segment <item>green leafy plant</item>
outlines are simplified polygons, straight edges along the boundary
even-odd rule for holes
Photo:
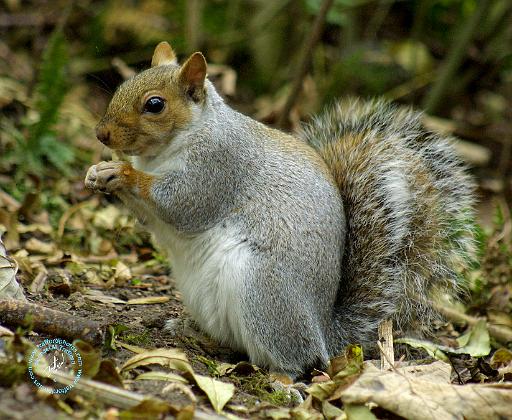
[[[28,126],[28,134],[26,138],[18,139],[18,151],[22,168],[31,172],[43,171],[46,161],[65,174],[69,174],[69,166],[74,158],[74,152],[72,148],[58,140],[55,126],[59,117],[59,111],[65,95],[68,89],[67,77],[68,49],[67,43],[61,28],[57,27],[50,37],[47,45],[43,54],[38,80],[34,92],[34,109],[39,115],[38,121]]]

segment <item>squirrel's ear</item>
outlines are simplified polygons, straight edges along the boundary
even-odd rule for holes
[[[207,70],[207,63],[201,52],[196,52],[191,55],[183,65],[180,71],[180,80],[185,86],[188,94],[194,99],[198,99],[203,91]]]
[[[152,58],[151,67],[160,66],[160,65],[177,64],[177,58],[171,46],[167,42],[163,41],[158,44],[155,49]]]

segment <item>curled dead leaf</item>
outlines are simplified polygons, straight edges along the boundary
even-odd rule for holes
[[[422,377],[417,377],[411,370],[403,369],[383,372],[369,364],[365,364],[365,369],[363,373],[354,383],[339,394],[340,399],[345,404],[355,405],[374,404],[390,412],[407,419],[458,418],[473,419],[496,418],[509,418],[512,404],[512,383],[494,384],[477,384],[455,385],[431,379],[433,374],[425,375],[425,370],[421,371]],[[445,371],[446,365],[442,362],[435,362],[429,366],[434,371],[440,368]]]
[[[131,280],[132,276],[132,274],[130,268],[125,264],[121,261],[117,261],[117,262],[114,268],[115,272],[114,273],[114,278],[116,282],[117,285],[122,285]]]
[[[0,298],[6,299],[11,298],[21,300],[26,300],[22,288],[17,281],[16,276],[18,268],[16,262],[7,256],[7,252],[4,246],[0,234]]]
[[[193,370],[188,361],[187,357],[183,351],[176,349],[157,349],[138,354],[134,356],[124,363],[121,369],[122,372],[131,370],[140,366],[144,366],[152,364],[156,364],[178,370],[182,372],[187,372],[193,375]]]
[[[54,253],[55,249],[55,244],[42,241],[34,237],[33,237],[25,242],[25,248],[30,252],[40,254],[44,254],[49,255]]]
[[[458,348],[453,348],[434,343],[424,340],[420,340],[412,338],[403,338],[395,340],[396,343],[400,343],[407,344],[415,348],[422,348],[431,356],[439,360],[448,362],[447,353],[458,354],[468,354],[473,357],[480,357],[488,355],[491,351],[490,342],[490,338],[487,325],[484,319],[480,319],[474,325],[470,327],[466,333],[457,339],[459,346]]]

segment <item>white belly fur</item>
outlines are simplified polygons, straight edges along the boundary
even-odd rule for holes
[[[185,237],[177,233],[174,229],[164,222],[158,221],[150,226],[157,242],[168,254],[171,265],[178,289],[182,294],[185,306],[198,324],[214,338],[223,344],[230,346],[241,351],[247,351],[246,332],[243,322],[241,307],[241,294],[243,290],[243,280],[244,274],[250,254],[249,248],[238,240],[233,228],[218,226],[193,237]]]

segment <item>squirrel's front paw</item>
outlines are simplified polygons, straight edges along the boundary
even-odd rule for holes
[[[126,185],[124,174],[125,171],[129,171],[131,168],[128,163],[120,161],[110,161],[106,162],[101,162],[96,165],[91,166],[88,171],[85,180],[85,186],[90,189],[106,193],[112,193],[125,187]]]

